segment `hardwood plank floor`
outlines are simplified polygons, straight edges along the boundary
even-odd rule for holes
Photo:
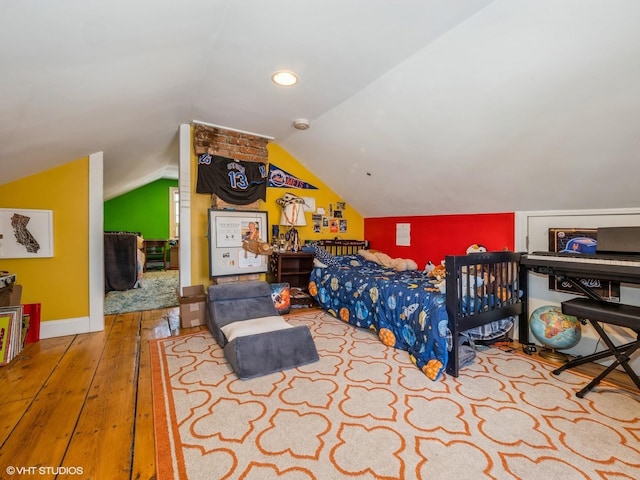
[[[153,429],[151,378],[148,341],[153,339],[197,331],[205,327],[183,330],[179,329],[179,312],[177,308],[105,316],[105,331],[47,339],[26,346],[19,356],[0,370],[0,478],[77,479],[155,479],[155,453]],[[9,476],[11,466],[22,471]]]
[[[105,331],[43,340],[28,345],[12,363],[0,370],[0,478],[29,478],[48,479],[143,480],[156,479],[149,341],[202,330],[204,326],[186,330],[179,329],[179,312],[177,308],[105,316]],[[635,388],[624,372],[614,372],[613,381],[624,388]],[[586,374],[595,374],[600,367],[592,364],[585,366]],[[8,475],[8,467],[20,468],[28,473]],[[83,469],[80,476],[77,469]]]

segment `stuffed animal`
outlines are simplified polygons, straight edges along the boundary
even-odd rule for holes
[[[473,265],[468,267],[464,266],[461,269],[462,279],[461,277],[462,290],[466,295],[468,279],[472,279],[472,283],[469,290],[469,296],[473,298],[476,296],[481,297],[485,295],[487,286],[491,284],[495,279],[495,277],[484,270],[482,265]]]
[[[469,297],[473,298],[477,295],[482,298],[483,294],[483,290],[482,287],[485,283],[486,273],[483,277],[472,275],[468,276],[466,275],[462,275],[461,282],[462,294],[466,296],[468,279],[469,279],[473,282],[470,286],[469,291]]]
[[[388,268],[392,268],[398,271],[404,271],[417,270],[417,263],[411,259],[397,258],[393,258],[386,254],[385,253],[373,250],[366,250],[362,249],[357,252],[367,260],[372,261]]]
[[[435,267],[435,265],[429,260],[425,266],[424,271],[423,269],[423,274],[428,275]]]
[[[433,268],[432,267],[426,275],[432,279],[430,281],[431,287],[427,287],[426,290],[432,292],[446,293],[446,271],[445,262],[443,261],[438,265],[436,266],[432,264]]]
[[[483,253],[487,252],[487,251],[486,247],[480,244],[474,244],[470,246],[466,249],[466,254],[477,253]]]
[[[503,302],[507,300],[510,296],[509,289],[503,286],[498,285],[496,281],[496,277],[485,270],[483,273],[483,280],[485,286],[483,290],[485,294],[492,294],[496,296],[496,298]]]
[[[431,292],[438,292],[442,294],[446,294],[446,280],[444,279],[434,279],[430,281],[431,285],[430,287],[426,287],[425,290]]]
[[[470,296],[472,297],[476,296],[480,297],[493,294],[501,301],[506,301],[510,295],[509,289],[503,286],[497,285],[495,276],[493,273],[486,270],[480,265],[470,267],[472,274],[471,272],[470,278],[474,278],[475,288],[471,288]],[[463,290],[466,290],[467,276],[463,275],[462,282]],[[473,272],[477,268],[482,270],[482,275],[474,275]],[[465,268],[462,272],[466,272]]]
[[[440,280],[444,279],[446,276],[446,269],[444,261],[443,261],[438,265],[433,267],[427,275],[427,276]]]

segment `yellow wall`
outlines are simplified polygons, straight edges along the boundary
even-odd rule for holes
[[[17,274],[18,283],[23,286],[22,303],[40,303],[42,307],[42,321],[83,317],[89,315],[89,242],[89,210],[89,159],[86,157],[58,167],[0,186],[0,208],[53,210],[53,258],[0,259],[0,268]]]
[[[323,207],[328,216],[330,203],[335,209],[336,203],[345,201],[285,150],[276,144],[268,144],[269,162],[284,170],[301,180],[315,186],[318,190],[307,189],[267,188],[266,204],[263,209],[268,212],[269,224],[279,223],[282,210],[276,203],[276,199],[282,197],[287,191],[302,197],[310,197],[315,199],[316,208]],[[347,203],[343,214],[343,219],[347,219],[347,231],[343,233],[332,233],[327,229],[321,229],[320,233],[314,233],[311,212],[305,213],[307,227],[297,227],[301,241],[336,238],[362,240],[364,235],[364,218]],[[271,229],[268,236],[271,238]]]
[[[259,209],[268,211],[269,227],[269,240],[271,236],[271,226],[274,222],[279,224],[281,208],[274,202],[288,191],[300,196],[315,198],[316,207],[323,207],[328,213],[329,205],[343,200],[283,148],[275,144],[268,144],[268,161],[299,179],[317,187],[317,190],[272,188],[267,188],[266,202],[261,201]],[[197,177],[197,158],[191,148],[191,216],[192,284],[210,285],[208,261],[209,257],[207,235],[207,213],[210,206],[211,198],[210,194],[195,194],[195,188]],[[301,241],[322,239],[339,237],[345,239],[364,239],[364,221],[362,216],[347,204],[343,216],[347,221],[348,229],[345,233],[330,233],[328,229],[324,229],[319,233],[314,233],[311,218],[311,213],[306,213],[307,227],[298,227]]]

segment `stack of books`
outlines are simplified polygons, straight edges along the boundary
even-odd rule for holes
[[[4,366],[13,360],[23,349],[29,328],[30,322],[30,315],[24,313],[24,309],[22,305],[17,306],[8,306],[0,307],[0,366]]]
[[[313,306],[314,301],[310,294],[301,289],[293,286],[290,290],[290,298],[291,308],[298,308],[309,307]]]

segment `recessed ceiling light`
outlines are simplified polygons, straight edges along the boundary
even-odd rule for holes
[[[298,83],[298,76],[294,73],[290,71],[281,70],[283,71],[278,71],[272,74],[272,81],[278,85],[283,86],[292,86]]]

